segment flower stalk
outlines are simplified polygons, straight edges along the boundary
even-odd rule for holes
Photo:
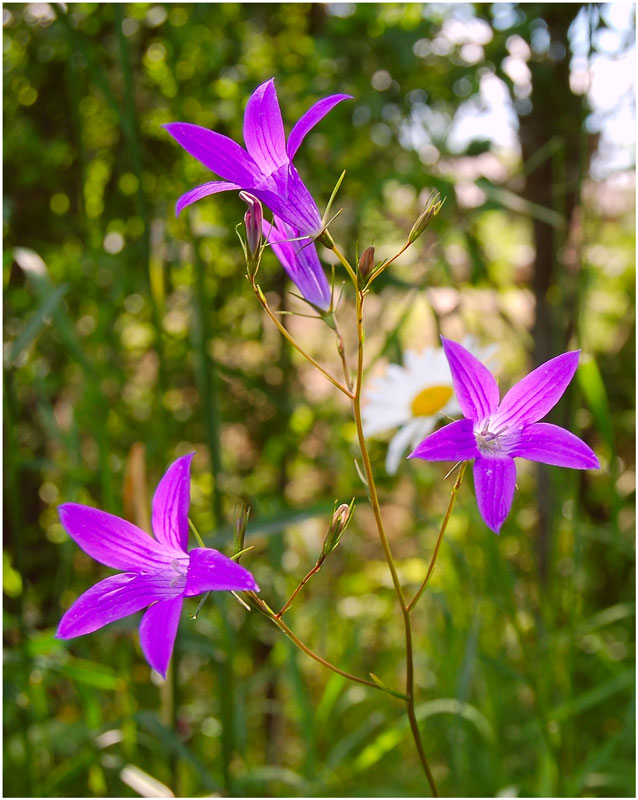
[[[467,465],[467,462],[463,462],[460,467],[456,480],[452,489],[448,507],[442,523],[432,556],[424,579],[421,585],[407,607],[409,613],[412,611],[425,590],[428,582],[433,572],[438,554],[449,520],[451,517],[457,495],[462,483]]]
[[[375,279],[389,266],[401,256],[422,234],[430,223],[439,212],[446,198],[441,199],[438,191],[433,191],[430,195],[423,210],[413,225],[406,242],[397,253],[387,260],[381,263],[375,270],[370,273],[366,286],[370,286]]]
[[[325,667],[347,679],[360,684],[377,689],[393,696],[405,699],[404,694],[386,688],[371,680],[359,677],[339,668],[314,652],[299,639],[282,619],[271,609],[269,605],[254,592],[250,591],[245,593],[245,595],[261,613],[269,619],[305,654]]]
[[[260,304],[268,316],[289,343],[340,391],[351,398],[353,394],[328,372],[311,356],[300,346],[270,308],[261,288],[256,282],[253,276],[248,276],[252,289]]]
[[[290,608],[294,600],[301,590],[309,581],[321,568],[328,555],[336,549],[351,519],[354,506],[354,497],[350,504],[342,504],[334,511],[329,529],[324,541],[321,553],[314,566],[304,577],[300,582],[282,608],[275,616],[280,619],[286,611]]]
[[[438,791],[426,756],[415,713],[414,698],[414,665],[412,628],[410,614],[389,542],[383,524],[378,496],[371,463],[364,435],[361,408],[365,334],[363,322],[363,312],[366,289],[361,287],[357,276],[347,259],[335,244],[332,250],[347,271],[354,285],[356,296],[357,352],[357,364],[354,394],[352,398],[353,412],[370,502],[384,555],[390,572],[395,593],[400,607],[404,628],[406,660],[405,697],[406,709],[412,734],[422,767],[433,795],[439,797]]]

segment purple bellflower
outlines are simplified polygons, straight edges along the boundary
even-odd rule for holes
[[[331,304],[331,290],[320,262],[314,242],[307,240],[290,241],[299,237],[299,232],[283,220],[275,216],[274,225],[270,225],[267,221],[263,221],[262,226],[264,235],[290,278],[296,285],[304,298],[313,305],[322,311],[327,311]]]
[[[488,527],[498,534],[511,506],[515,487],[516,473],[514,458],[521,457],[547,464],[578,469],[597,469],[600,465],[592,449],[575,435],[556,425],[539,422],[558,402],[576,371],[580,350],[567,352],[544,363],[512,387],[499,403],[499,389],[494,377],[480,361],[459,344],[441,337],[451,371],[455,393],[465,419],[457,420],[428,436],[409,457],[433,461],[461,461],[474,459],[474,481],[478,508]]]
[[[258,87],[250,97],[245,110],[243,131],[246,149],[226,136],[193,124],[176,122],[164,126],[179,144],[190,154],[223,179],[206,183],[196,187],[179,198],[176,205],[177,215],[185,207],[208,195],[231,190],[244,190],[255,196],[301,235],[315,237],[321,233],[323,226],[317,206],[294,166],[292,160],[305,136],[333,107],[351,96],[344,94],[331,95],[315,103],[294,125],[286,142],[281,112],[273,78]]]
[[[213,549],[198,547],[187,552],[191,454],[175,460],[157,486],[152,502],[152,524],[155,538],[123,519],[91,507],[70,503],[61,505],[58,510],[64,528],[80,547],[99,563],[124,571],[101,580],[78,598],[62,617],[56,633],[56,638],[67,639],[94,632],[109,623],[149,607],[142,618],[139,630],[141,648],[150,666],[165,678],[172,653],[184,597],[191,597],[211,590],[260,591],[250,571]]]

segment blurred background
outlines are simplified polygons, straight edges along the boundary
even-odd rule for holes
[[[194,450],[191,516],[209,545],[231,552],[231,525],[243,502],[252,508],[244,563],[253,571],[270,606],[279,607],[319,555],[334,500],[359,499],[354,521],[343,540],[285,618],[312,648],[347,670],[398,685],[403,681],[403,630],[363,487],[355,471],[356,437],[346,402],[286,344],[261,312],[249,289],[234,228],[246,208],[235,194],[208,198],[175,219],[174,201],[211,174],[178,147],[160,126],[171,121],[195,122],[241,141],[243,106],[256,86],[274,75],[287,129],[320,97],[341,91],[353,95],[312,130],[294,161],[322,209],[345,168],[333,235],[349,255],[374,243],[379,258],[399,249],[431,188],[447,197],[442,211],[423,237],[377,281],[367,306],[367,380],[415,350],[470,333],[484,346],[496,344],[499,381],[508,387],[535,365],[569,348],[582,347],[580,372],[550,418],[585,439],[601,458],[601,471],[583,473],[520,462],[515,504],[499,538],[490,533],[477,513],[470,476],[463,487],[431,582],[414,618],[418,712],[429,758],[442,794],[461,796],[634,796],[634,204],[635,29],[633,4],[94,4],[3,4],[4,90],[4,795],[13,796],[255,795],[260,796],[415,796],[426,792],[400,702],[346,682],[296,651],[267,620],[226,597],[210,597],[195,622],[183,614],[170,682],[156,682],[138,647],[135,617],[69,643],[53,639],[58,620],[77,595],[108,573],[68,539],[55,511],[64,500],[91,504],[147,527],[151,492],[173,458]],[[443,464],[404,462],[394,477],[383,470],[389,436],[370,441],[385,518],[404,584],[418,587],[452,488]],[[288,315],[285,322],[323,365],[339,372],[333,338],[322,323]],[[275,256],[266,252],[259,279],[274,307],[300,310]],[[352,351],[352,297],[346,292],[340,316]]]

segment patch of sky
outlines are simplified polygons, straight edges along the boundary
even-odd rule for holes
[[[571,64],[571,80],[573,90],[586,92],[591,112],[584,123],[588,132],[601,134],[598,149],[592,160],[592,176],[600,179],[619,171],[634,168],[635,161],[635,4],[618,2],[603,5],[599,10],[586,8],[580,12],[570,32],[570,44],[574,54]],[[590,41],[590,31],[598,20],[598,12],[606,27],[596,30]]]
[[[344,18],[351,16],[355,11],[355,3],[327,3],[327,11],[329,15]]]
[[[524,20],[524,15],[522,11],[516,9],[512,3],[495,3],[491,5],[492,21],[492,25],[497,30],[505,30],[513,27]]]
[[[600,144],[592,163],[592,173],[597,179],[618,170],[631,168],[635,161],[635,103],[634,88],[635,58],[634,25],[635,7],[633,3],[615,2],[596,7],[587,5],[579,13],[569,32],[571,59],[570,84],[573,92],[586,94],[591,111],[586,122],[587,131],[600,134]],[[403,146],[418,150],[446,137],[448,146],[452,151],[463,152],[474,139],[486,139],[499,148],[518,150],[518,117],[531,112],[531,74],[526,63],[533,54],[547,53],[554,58],[565,57],[553,47],[545,20],[539,19],[531,23],[531,51],[518,34],[507,39],[509,54],[502,65],[513,81],[516,96],[513,100],[504,82],[488,69],[480,67],[479,92],[471,96],[466,82],[454,92],[459,96],[467,96],[452,119],[427,105],[427,95],[410,94],[411,115],[401,126],[400,139]],[[456,46],[471,46],[482,51],[478,59],[469,52],[466,63],[479,63],[483,57],[482,46],[489,43],[493,33],[486,21],[476,18],[471,4],[428,4],[423,13],[442,16],[441,30],[433,40],[420,39],[413,48],[417,56],[426,57],[431,53],[446,55]],[[493,29],[505,30],[523,21],[525,12],[510,3],[495,3],[491,7]],[[606,27],[598,31],[590,43],[590,31],[599,23],[599,14]],[[525,51],[515,47],[519,43],[525,44]]]

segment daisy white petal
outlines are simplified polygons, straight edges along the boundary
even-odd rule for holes
[[[389,474],[395,474],[403,454],[410,446],[413,450],[421,439],[429,434],[440,419],[457,415],[462,411],[454,392],[452,375],[444,349],[429,347],[420,352],[407,348],[403,354],[403,365],[389,364],[384,375],[377,378],[366,388],[362,412],[364,432],[367,437],[385,433],[396,428],[401,428],[390,441],[386,461],[386,469]],[[485,359],[489,357],[493,348],[480,348],[470,336],[463,341],[475,355]]]

